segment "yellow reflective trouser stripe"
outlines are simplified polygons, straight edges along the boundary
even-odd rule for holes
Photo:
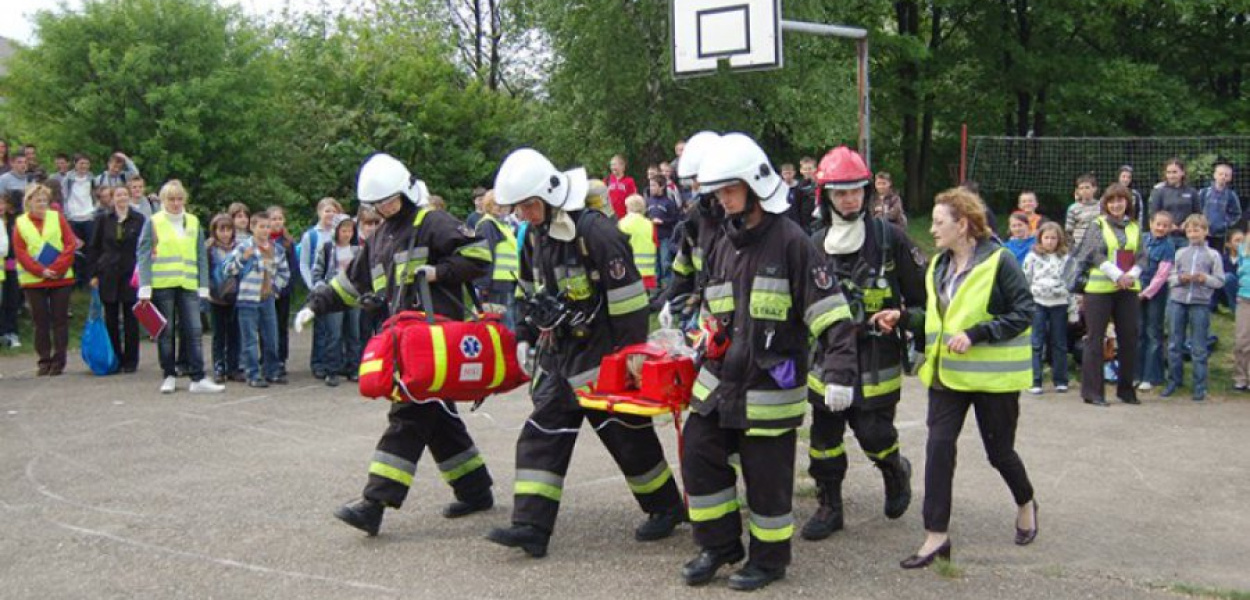
[[[445,381],[448,362],[445,334],[442,326],[438,325],[430,326],[434,365],[434,378],[429,388],[429,392],[436,392],[441,389]]]
[[[638,311],[646,308],[648,301],[645,286],[641,280],[625,286],[607,290],[609,316],[618,316]]]
[[[665,463],[661,463],[646,473],[632,477],[626,477],[629,486],[632,492],[639,495],[652,493],[657,490],[670,480],[672,476],[669,466]]]
[[[824,298],[812,305],[806,310],[804,319],[812,335],[818,336],[837,321],[844,319],[850,319],[852,315],[845,297],[840,293]]]
[[[878,460],[883,460],[889,455],[898,451],[899,449],[899,445],[897,442],[881,452],[871,452],[865,449],[864,452],[869,457]]]
[[[544,497],[559,503],[562,497],[563,477],[556,474],[540,470],[526,469],[518,469],[514,486],[514,494],[519,495],[535,495]]]
[[[737,511],[739,507],[736,487],[729,487],[712,494],[699,496],[689,495],[689,517],[692,522],[706,522],[715,520]]]
[[[794,519],[792,513],[773,517],[767,517],[751,513],[749,528],[752,536],[763,542],[783,542],[792,538],[794,530]]]
[[[378,450],[374,455],[369,470],[370,474],[376,475],[402,484],[406,486],[411,486],[416,468],[415,464],[400,457]]]
[[[445,461],[438,463],[438,467],[444,480],[450,483],[479,468],[483,467],[485,463],[483,458],[475,447],[472,447]]]
[[[494,372],[494,376],[489,386],[491,390],[497,388],[502,384],[505,375],[506,365],[504,353],[502,347],[502,341],[498,330],[494,327],[488,328],[495,357]]]
[[[749,428],[746,432],[746,436],[759,437],[778,437],[795,430],[792,428]]]
[[[828,449],[819,449],[815,447],[809,447],[809,457],[816,460],[826,460],[836,458],[845,455],[845,443],[842,443],[835,447]]]
[[[800,417],[805,414],[806,406],[806,391],[803,387],[787,390],[748,390],[746,399],[748,420],[758,421],[763,420],[776,420]]]

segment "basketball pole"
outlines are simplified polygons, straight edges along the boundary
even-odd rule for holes
[[[858,145],[859,149],[870,169],[872,164],[870,122],[871,116],[870,95],[868,31],[862,28],[786,20],[782,19],[781,30],[787,31],[833,37],[849,38],[857,41],[857,58],[858,128],[859,134]]]

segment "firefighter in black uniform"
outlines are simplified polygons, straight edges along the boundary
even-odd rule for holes
[[[385,220],[345,271],[341,271],[329,285],[319,286],[310,293],[306,306],[295,316],[297,332],[316,315],[358,307],[368,310],[388,309],[392,315],[402,310],[420,308],[414,283],[417,272],[423,272],[431,286],[434,313],[456,320],[465,319],[465,286],[490,270],[490,248],[447,212],[428,209],[424,186],[403,164],[388,154],[375,154],[364,163],[358,177],[357,194],[361,203],[373,206]],[[376,446],[361,499],[338,508],[334,516],[372,536],[377,534],[385,507],[399,508],[407,495],[423,451],[428,447],[444,480],[452,486],[457,500],[443,509],[443,517],[456,518],[493,507],[492,480],[482,458],[453,404],[437,402],[395,404],[389,409],[389,425]]]
[[[821,366],[829,402],[851,401],[855,379],[855,343],[849,308],[832,272],[805,232],[786,216],[786,187],[756,143],[742,134],[726,134],[699,167],[699,181],[703,192],[714,191],[726,214],[723,236],[717,241],[705,264],[708,277],[704,300],[713,318],[707,321],[706,357],[697,377],[685,435],[686,448],[682,468],[699,555],[684,566],[682,574],[688,586],[710,582],[719,567],[744,559],[739,499],[730,455],[738,452],[745,484],[750,536],[749,560],[729,581],[730,588],[753,591],[783,577],[791,558],[796,431],[806,413],[809,336],[820,341],[815,359]]]
[[[820,507],[800,533],[807,540],[821,540],[843,528],[842,484],[848,467],[843,435],[849,423],[862,449],[883,475],[885,491],[884,515],[893,520],[903,516],[911,501],[911,464],[901,454],[894,419],[909,356],[904,329],[913,332],[916,345],[922,343],[925,305],[924,257],[904,231],[880,218],[866,216],[873,176],[859,154],[843,145],[830,151],[821,161],[815,180],[821,192],[820,208],[823,225],[811,238],[829,259],[849,299],[856,325],[859,367],[854,398],[848,406],[825,406],[820,368],[814,368],[809,383],[809,398],[814,406],[809,449],[809,472],[817,484]]]
[[[678,164],[677,176],[681,183],[690,187],[694,196],[694,204],[678,227],[679,245],[672,267],[674,276],[666,289],[655,297],[651,304],[653,310],[658,311],[672,298],[688,296],[684,307],[674,307],[681,311],[688,307],[697,307],[705,278],[703,272],[704,259],[722,232],[720,226],[723,216],[723,210],[716,201],[714,195],[701,193],[697,180],[698,168],[704,157],[721,139],[715,132],[703,131],[692,136],[686,143],[681,160]]]
[[[512,527],[493,529],[487,538],[499,544],[523,549],[531,557],[545,556],[560,505],[566,474],[582,421],[589,421],[618,465],[642,510],[650,516],[634,533],[639,542],[667,538],[685,517],[684,506],[651,419],[582,409],[573,391],[596,381],[602,357],[628,345],[646,341],[648,328],[647,294],[627,240],[608,216],[584,207],[589,187],[584,168],[559,172],[545,156],[530,148],[521,148],[510,154],[502,164],[495,185],[496,202],[503,206],[517,205],[522,218],[531,224],[522,245],[518,285],[529,299],[520,310],[518,357],[523,365],[530,363],[529,348],[537,347],[537,366],[531,390],[534,409],[518,438]]]

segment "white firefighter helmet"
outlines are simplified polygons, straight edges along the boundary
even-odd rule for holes
[[[587,173],[583,167],[561,172],[541,153],[531,148],[520,148],[509,154],[504,160],[496,177],[494,188],[496,201],[499,205],[506,206],[516,205],[536,196],[550,206],[566,211],[574,211],[584,209],[589,188]]]
[[[393,156],[385,153],[378,153],[371,156],[363,163],[358,175],[357,186],[357,198],[363,204],[373,204],[387,199],[397,194],[402,194],[417,206],[422,206],[428,203],[429,194],[424,192],[424,183],[414,177],[406,166]]]
[[[683,182],[695,179],[698,173],[701,163],[711,148],[715,147],[721,136],[712,131],[700,131],[692,136],[687,140],[681,156],[677,162],[677,178]]]
[[[772,166],[767,156],[755,141],[745,134],[731,133],[720,137],[717,143],[702,160],[697,176],[701,192],[709,193],[739,181],[746,183],[760,200],[762,210],[774,214],[782,214],[789,208],[788,190],[779,174]]]

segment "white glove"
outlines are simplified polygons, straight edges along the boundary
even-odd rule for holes
[[[138,289],[137,296],[137,300],[150,300],[152,296],[152,288],[149,286],[142,286]]]
[[[295,331],[297,334],[302,332],[305,326],[314,319],[315,315],[313,311],[310,308],[306,307],[300,310],[295,317],[294,326]]]
[[[199,288],[197,291],[198,297],[205,300],[209,299],[210,293],[208,288]]]
[[[853,400],[854,390],[851,386],[842,386],[834,384],[826,384],[825,389],[825,405],[830,411],[835,413],[844,411],[851,406]]]
[[[527,342],[522,341],[518,342],[516,350],[517,354],[516,358],[523,373],[528,377],[532,376],[532,375],[529,363],[530,357],[530,351],[531,345]]]

